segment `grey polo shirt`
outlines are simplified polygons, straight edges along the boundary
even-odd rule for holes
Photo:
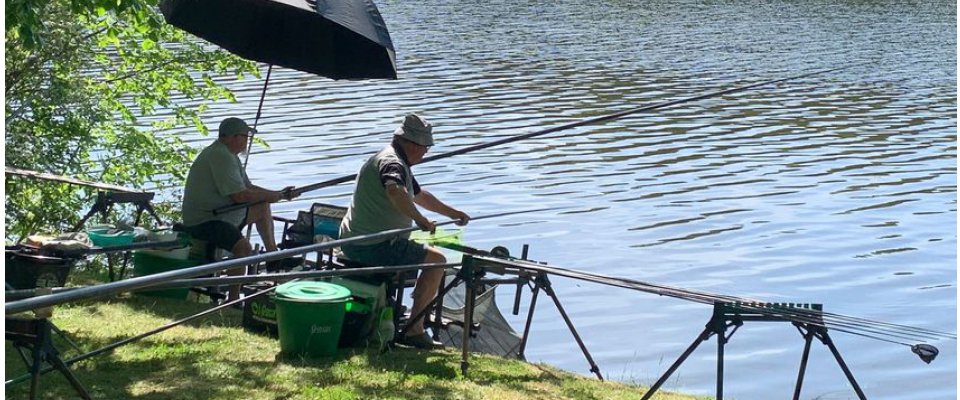
[[[340,227],[340,238],[343,239],[393,229],[412,227],[412,220],[397,210],[386,193],[386,183],[392,181],[404,187],[411,199],[421,190],[400,147],[391,144],[366,161],[358,173],[353,198]],[[367,245],[379,243],[390,239],[373,239],[354,244]],[[399,237],[409,237],[408,233]]]
[[[237,156],[231,152],[227,146],[216,139],[212,144],[202,150],[195,160],[189,171],[184,190],[182,206],[183,223],[189,227],[213,220],[221,220],[236,226],[243,222],[246,212],[242,209],[220,214],[214,215],[212,210],[225,206],[234,204],[229,196],[249,188],[251,184]]]

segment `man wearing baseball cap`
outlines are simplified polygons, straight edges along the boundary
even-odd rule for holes
[[[417,206],[458,220],[458,225],[466,225],[470,218],[467,214],[445,204],[419,185],[414,176],[411,167],[421,162],[429,148],[433,145],[432,125],[419,115],[409,113],[394,133],[392,143],[366,161],[358,172],[355,191],[350,205],[340,227],[340,238],[344,239],[393,229],[408,228],[415,222],[422,230],[433,232],[436,228],[434,222],[422,215]],[[376,239],[342,246],[341,249],[348,260],[372,266],[404,265],[426,263],[445,263],[446,259],[440,250],[411,241],[408,234],[386,239]],[[412,315],[418,315],[436,295],[444,273],[441,268],[421,270],[414,289]],[[434,341],[424,331],[423,317],[410,326],[405,337],[399,339],[400,343],[423,349],[443,347],[440,343]]]
[[[182,210],[184,230],[194,238],[213,243],[216,247],[229,251],[237,258],[252,254],[251,244],[241,233],[242,228],[254,223],[267,251],[276,251],[273,222],[270,204],[283,199],[291,199],[297,195],[288,188],[280,191],[270,190],[251,184],[237,155],[246,150],[248,141],[255,131],[242,119],[230,117],[223,120],[219,126],[217,139],[200,152],[189,170],[183,195]],[[213,210],[236,203],[257,203],[247,208],[215,214]],[[230,286],[228,301],[239,298],[239,286]],[[232,275],[243,275],[243,267],[227,272]]]

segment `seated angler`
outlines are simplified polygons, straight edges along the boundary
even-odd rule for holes
[[[433,145],[432,126],[421,117],[411,113],[394,133],[392,143],[366,161],[358,172],[355,191],[350,205],[340,227],[340,238],[344,239],[393,229],[410,228],[414,222],[425,231],[435,231],[435,224],[420,213],[417,206],[458,220],[458,225],[464,225],[471,219],[467,214],[445,204],[419,185],[410,167],[421,162],[429,147]],[[404,265],[426,263],[445,263],[446,259],[440,250],[411,241],[408,234],[397,237],[371,240],[342,246],[342,251],[349,260],[372,266]],[[421,270],[414,289],[412,315],[420,313],[436,296],[443,274],[442,268]],[[400,343],[420,348],[442,347],[425,333],[423,317],[410,325],[405,337],[399,339]]]
[[[182,210],[184,230],[193,237],[211,243],[217,247],[229,251],[236,257],[249,256],[252,252],[251,244],[241,233],[242,229],[254,223],[267,251],[277,251],[274,235],[274,228],[270,204],[283,199],[288,200],[298,195],[289,188],[279,191],[270,190],[251,184],[237,155],[247,150],[247,144],[255,130],[238,118],[226,118],[219,125],[218,138],[200,152],[189,170],[183,195]],[[214,210],[236,203],[255,203],[247,208],[215,214]],[[228,301],[239,298],[239,285],[230,286]],[[229,271],[229,275],[243,275],[243,266]]]

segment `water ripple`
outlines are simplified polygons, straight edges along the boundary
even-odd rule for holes
[[[363,160],[386,144],[403,113],[423,112],[435,125],[437,153],[637,107],[809,71],[870,61],[851,69],[640,114],[598,125],[586,126],[415,167],[418,178],[432,193],[473,214],[545,206],[568,206],[575,210],[470,224],[466,238],[474,244],[518,246],[529,242],[533,257],[564,266],[694,288],[787,301],[817,301],[855,315],[952,331],[956,325],[956,2],[709,2],[679,0],[642,2],[532,1],[461,2],[380,2],[397,49],[400,79],[393,81],[333,81],[279,68],[273,72],[259,128],[271,148],[256,147],[250,157],[250,179],[263,186],[305,185],[355,172]],[[658,360],[673,358],[701,328],[710,308],[633,295],[557,280],[557,289],[600,365],[649,385],[665,367]],[[876,343],[836,337],[868,392],[898,399],[956,397],[956,355],[949,351],[923,370]],[[762,399],[775,387],[791,389],[796,366],[777,363],[798,349],[780,331],[750,326],[736,342],[744,351],[728,359],[729,371],[768,371],[763,381],[734,375],[724,382],[729,396]],[[569,349],[567,328],[554,317],[536,321],[527,357],[585,373],[578,351]],[[204,118],[212,126],[225,116],[254,116],[263,79],[216,79],[238,90],[238,104],[214,104]],[[676,388],[699,393],[710,392],[715,362],[690,359]],[[850,396],[850,390],[826,363],[807,372],[817,383],[804,392],[813,397]],[[344,185],[319,191],[277,206],[277,214],[292,214],[315,201],[347,203],[352,187]],[[198,147],[212,140],[184,130],[169,132]],[[598,340],[605,337],[637,337],[638,343]]]

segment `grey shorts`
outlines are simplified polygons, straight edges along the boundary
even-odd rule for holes
[[[369,245],[345,245],[340,248],[347,258],[352,261],[370,266],[388,266],[418,264],[423,263],[426,257],[427,251],[425,245],[404,238],[397,237],[380,243]]]

